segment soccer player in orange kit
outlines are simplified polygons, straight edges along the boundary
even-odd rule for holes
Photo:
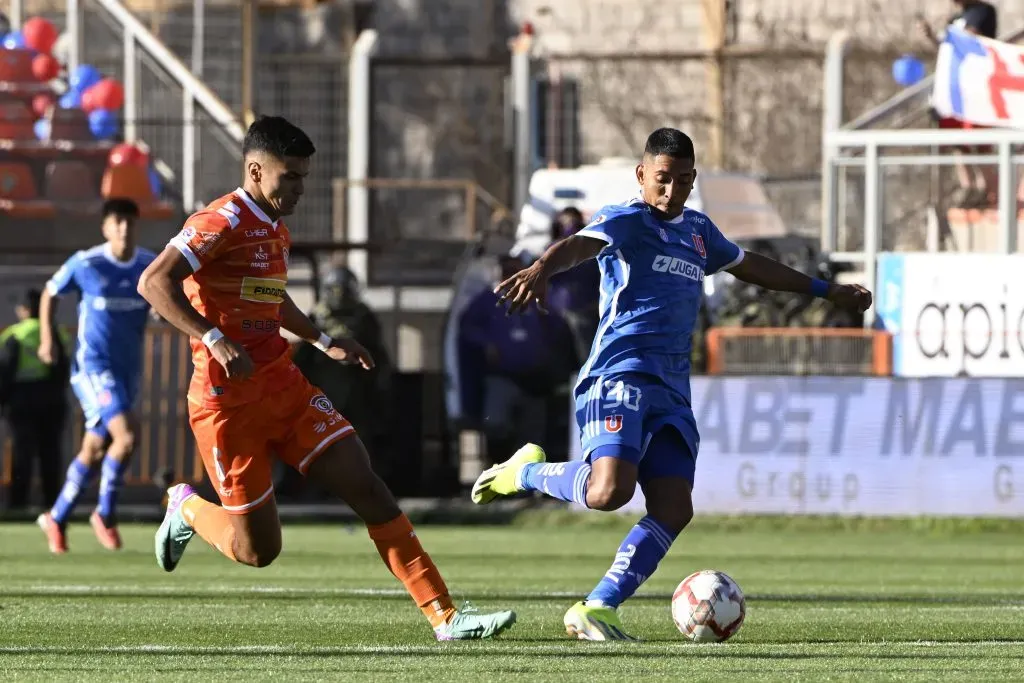
[[[299,201],[315,147],[305,133],[283,118],[260,116],[244,136],[244,185],[188,218],[184,227],[142,275],[138,290],[163,318],[190,337],[195,371],[188,392],[190,422],[207,471],[220,497],[221,506],[202,499],[185,483],[169,488],[167,513],[155,539],[158,564],[169,572],[177,566],[188,542],[196,533],[232,561],[256,567],[268,566],[281,552],[281,528],[270,474],[274,456],[342,498],[365,523],[381,557],[428,618],[438,640],[488,638],[516,622],[512,611],[489,614],[455,608],[443,579],[387,487],[372,470],[366,450],[354,430],[320,390],[308,383],[291,361],[288,343],[280,334],[280,327],[311,343],[336,361],[371,368],[374,360],[355,339],[330,339],[294,304],[286,289],[290,237],[281,217],[291,214]]]

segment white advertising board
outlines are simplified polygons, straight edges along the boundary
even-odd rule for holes
[[[875,304],[879,321],[893,336],[893,374],[906,377],[1024,377],[1024,254],[1007,255],[968,253],[888,253],[879,255]]]
[[[1024,380],[951,378],[910,379],[814,377],[698,378],[692,381],[693,404],[701,438],[693,500],[697,513],[733,514],[756,513],[892,516],[1024,516]],[[628,509],[643,510],[643,498],[639,490]],[[581,457],[578,434],[571,444],[573,459]]]

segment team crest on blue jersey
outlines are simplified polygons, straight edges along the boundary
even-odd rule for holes
[[[605,430],[610,433],[617,433],[622,429],[623,423],[623,415],[619,414],[606,416],[604,422]]]
[[[705,246],[703,240],[702,236],[695,233],[693,235],[693,240],[695,248],[702,258],[707,258],[707,254]]]

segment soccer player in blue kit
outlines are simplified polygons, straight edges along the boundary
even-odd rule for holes
[[[831,284],[814,279],[766,257],[744,251],[727,239],[707,215],[684,207],[696,178],[694,146],[690,138],[678,130],[663,127],[649,135],[642,161],[635,170],[642,197],[600,210],[587,228],[551,246],[540,259],[496,287],[512,313],[533,305],[543,306],[549,277],[596,257],[601,271],[600,302],[601,322],[575,388],[576,416],[581,433],[584,461],[546,463],[543,449],[529,443],[507,460],[481,473],[472,491],[473,502],[484,505],[497,497],[531,490],[598,510],[613,511],[631,501],[638,482],[646,498],[647,514],[629,532],[616,553],[612,566],[586,598],[569,609],[563,621],[570,636],[588,640],[634,640],[624,629],[616,610],[654,571],[693,514],[691,494],[700,439],[691,406],[689,381],[691,338],[702,296],[703,277],[725,269],[739,279],[768,289],[823,297],[842,307],[864,312],[871,305],[872,295],[861,286]]]
[[[93,477],[96,466],[102,461],[99,503],[89,520],[99,542],[109,550],[121,549],[121,540],[116,523],[116,500],[134,446],[139,425],[132,409],[139,386],[144,333],[149,315],[149,303],[136,291],[141,274],[155,258],[155,253],[135,245],[135,223],[140,212],[132,199],[108,199],[103,206],[102,231],[106,243],[72,255],[48,282],[40,306],[41,338],[38,354],[45,363],[54,363],[53,329],[57,297],[73,292],[79,294],[77,346],[73,359],[71,385],[83,411],[86,427],[80,451],[67,470],[65,485],[51,510],[38,516],[37,522],[46,535],[51,553],[67,552],[66,523],[77,501]]]

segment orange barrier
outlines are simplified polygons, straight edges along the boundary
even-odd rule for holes
[[[892,372],[892,340],[890,334],[883,331],[858,328],[761,328],[718,327],[709,329],[707,336],[708,374],[795,375],[862,375],[889,376]]]

